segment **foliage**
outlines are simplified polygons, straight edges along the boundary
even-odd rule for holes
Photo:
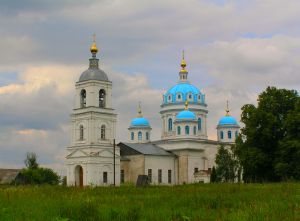
[[[58,185],[59,183],[60,178],[52,169],[46,168],[41,168],[31,169],[27,168],[29,169],[23,169],[20,173],[24,178],[24,184],[43,184]]]
[[[28,169],[34,169],[38,168],[37,157],[35,153],[31,152],[30,152],[26,154],[25,164]]]
[[[215,167],[213,165],[212,171],[210,177],[210,182],[213,183],[217,182],[217,176]]]
[[[40,168],[37,162],[37,157],[35,153],[27,153],[26,159],[25,160],[25,164],[27,168],[21,170],[21,171],[13,183],[18,185],[21,184],[32,184],[30,185],[37,184],[39,185],[42,184],[59,185],[60,178],[52,169],[48,168]]]
[[[294,90],[278,89],[274,87],[269,87],[259,95],[257,108],[251,104],[247,104],[242,107],[242,112],[241,121],[246,125],[241,130],[242,136],[237,139],[235,152],[237,155],[243,168],[243,177],[246,182],[277,181],[291,179],[300,179],[299,173],[300,163],[299,157],[300,153],[300,137],[299,133],[300,113],[300,100],[298,93]]]
[[[300,206],[299,201],[300,187],[300,183],[260,184],[200,184],[176,186],[153,186],[142,188],[137,188],[130,186],[123,186],[115,188],[111,187],[81,188],[73,188],[58,186],[34,186],[0,187],[0,220],[47,221],[84,221],[103,220],[101,221],[120,220],[124,221],[131,220],[171,221],[206,220],[210,221],[215,220],[237,221],[246,220],[270,220],[274,221],[295,220],[300,220]]]
[[[216,161],[216,166],[214,178],[215,182],[234,182],[238,176],[239,174],[239,164],[233,152],[232,146],[230,149],[224,147],[226,146],[222,145],[218,148],[218,154],[217,152],[215,163]]]

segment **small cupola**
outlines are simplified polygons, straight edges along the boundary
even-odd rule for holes
[[[185,104],[184,110],[180,112],[176,115],[176,120],[175,118],[174,124],[176,132],[175,137],[180,138],[192,138],[192,137],[196,138],[198,133],[198,126],[197,128],[198,122],[195,113],[194,113],[188,109],[188,101],[186,101]]]
[[[138,108],[138,112],[136,118],[132,119],[132,120],[128,129],[129,131],[129,142],[134,143],[143,143],[150,142],[150,134],[152,129],[148,120],[149,119],[144,118],[142,112],[141,107],[141,103],[139,102]]]
[[[236,119],[232,116],[230,114],[229,106],[227,101],[225,112],[226,112],[225,116],[222,117],[219,121],[217,126],[218,140],[219,142],[234,143],[239,133],[240,126],[239,125]]]

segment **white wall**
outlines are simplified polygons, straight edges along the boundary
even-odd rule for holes
[[[237,127],[224,127],[218,126],[217,131],[218,141],[222,142],[233,143],[235,142],[236,138],[236,130],[238,134],[239,132],[239,128]],[[231,131],[231,139],[228,138],[228,131]],[[221,139],[221,131],[223,131],[223,139]]]
[[[131,143],[146,143],[151,141],[151,129],[152,131],[151,127],[130,127],[128,130],[128,142]],[[142,134],[142,138],[140,141],[138,138],[138,133],[141,132]],[[134,134],[134,140],[131,139],[131,135],[132,131]],[[147,131],[149,135],[149,139],[147,141],[146,136],[146,135]]]
[[[152,169],[152,183],[150,184],[154,184],[159,185],[158,180],[158,169],[162,169],[162,183],[159,184],[169,185],[168,180],[168,170],[171,170],[172,174],[171,179],[171,184],[176,184],[177,182],[177,169],[176,165],[177,165],[175,156],[157,156],[145,155],[145,175],[148,175],[148,169]]]

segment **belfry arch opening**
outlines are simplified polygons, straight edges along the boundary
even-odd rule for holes
[[[75,186],[79,187],[83,187],[83,170],[82,166],[78,165],[75,167]]]
[[[86,90],[84,89],[82,89],[80,93],[80,104],[81,108],[86,107]]]
[[[106,102],[106,94],[104,89],[100,89],[99,94],[99,107],[101,108],[105,108]]]

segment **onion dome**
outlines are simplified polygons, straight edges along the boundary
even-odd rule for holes
[[[176,116],[176,120],[196,120],[196,115],[192,112],[188,110],[188,101],[186,101],[185,104],[185,109],[177,114]]]
[[[192,102],[195,103],[205,103],[205,95],[201,93],[199,89],[191,84],[187,81],[188,72],[186,69],[186,62],[184,58],[184,50],[183,52],[181,64],[181,69],[179,73],[179,83],[172,87],[164,94],[163,99],[163,104],[176,103],[182,103],[186,101]]]
[[[231,116],[230,117],[229,111],[230,113],[228,106],[228,100],[227,102],[226,115],[219,120],[218,126],[225,126],[230,125],[239,126],[235,118]]]
[[[94,34],[94,39],[92,45],[91,44],[90,50],[92,54],[92,58],[89,59],[89,68],[80,75],[79,82],[81,82],[91,80],[105,81],[109,81],[107,76],[105,72],[99,68],[98,62],[99,64],[99,59],[97,59],[96,55],[98,51],[95,40],[95,36]]]
[[[137,117],[132,120],[130,126],[131,127],[150,127],[150,125],[149,121],[145,118],[143,117],[141,108],[140,104],[139,104]]]
[[[218,125],[238,125],[238,124],[235,118],[231,116],[226,116],[222,117],[219,121]]]

